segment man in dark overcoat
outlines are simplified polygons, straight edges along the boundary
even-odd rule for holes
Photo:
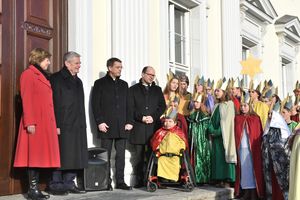
[[[51,181],[49,187],[51,193],[60,194],[64,191],[74,193],[83,193],[75,185],[74,180],[77,174],[83,170],[83,168],[87,167],[88,159],[87,145],[86,122],[84,102],[84,94],[82,81],[78,78],[77,74],[81,66],[80,55],[75,52],[67,52],[64,56],[64,67],[58,72],[53,74],[50,78],[53,94],[54,109],[55,113],[57,127],[59,135],[59,142],[61,162],[61,168],[53,172]]]
[[[129,115],[130,123],[134,125],[130,135],[130,143],[133,144],[136,152],[136,164],[134,167],[134,172],[136,176],[136,183],[135,188],[143,187],[144,186],[145,148],[151,149],[149,147],[149,142],[153,134],[160,126],[160,118],[166,108],[166,105],[161,88],[155,84],[154,80],[155,78],[155,72],[154,68],[150,66],[145,66],[142,71],[142,76],[139,82],[131,87],[130,86],[129,93],[128,103],[129,107]]]
[[[97,125],[100,132],[101,142],[101,146],[108,150],[108,154],[109,166],[110,164],[110,160],[113,141],[116,152],[115,162],[116,174],[116,188],[120,189],[129,190],[133,189],[124,182],[125,153],[125,149],[126,143],[128,136],[128,131],[132,129],[132,125],[127,123],[127,106],[128,88],[128,84],[124,80],[120,79],[122,68],[122,63],[120,59],[116,58],[111,58],[107,60],[107,67],[108,71],[106,76],[95,81],[92,94],[92,108],[95,120]],[[111,185],[109,185],[109,189],[112,190]],[[111,183],[111,177],[109,181]]]

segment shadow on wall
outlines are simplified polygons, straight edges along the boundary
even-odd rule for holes
[[[97,125],[95,121],[92,109],[91,100],[92,93],[93,91],[93,86],[90,91],[89,101],[88,106],[89,104],[88,108],[90,128],[93,136],[93,145],[96,147],[100,147],[101,143],[100,142],[100,138]],[[99,73],[99,78],[101,78],[105,76],[106,74],[107,73],[102,71],[100,72]]]

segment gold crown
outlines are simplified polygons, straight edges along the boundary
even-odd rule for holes
[[[169,83],[173,78],[175,76],[173,72],[170,70],[169,69],[169,74],[167,74],[167,79]]]
[[[219,79],[217,83],[216,84],[216,89],[221,89],[225,91],[227,86],[226,78],[224,77],[223,79]]]

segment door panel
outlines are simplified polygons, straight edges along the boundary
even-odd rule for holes
[[[0,33],[1,37],[0,44],[0,195],[19,193],[26,191],[27,186],[26,169],[13,169],[13,160],[18,131],[22,110],[22,102],[19,93],[19,79],[22,72],[28,65],[28,55],[33,48],[40,47],[48,50],[53,55],[51,59],[51,65],[48,71],[53,72],[59,70],[62,65],[62,57],[64,52],[67,51],[67,0],[0,0],[0,23]],[[2,33],[2,26],[5,31]]]

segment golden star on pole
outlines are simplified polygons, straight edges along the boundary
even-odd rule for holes
[[[242,66],[241,74],[248,75],[253,79],[253,77],[257,74],[262,72],[262,68],[261,70],[260,65],[262,61],[260,59],[256,59],[251,53],[248,58],[246,60],[240,61],[240,62]]]

